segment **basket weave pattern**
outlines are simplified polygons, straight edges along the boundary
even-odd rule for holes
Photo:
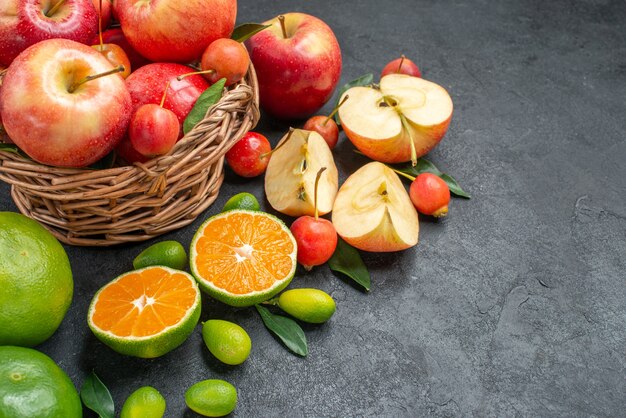
[[[146,240],[189,224],[216,200],[223,178],[224,155],[246,132],[254,127],[259,120],[257,79],[252,65],[245,78],[233,88],[226,91],[220,101],[209,109],[203,119],[177,143],[169,154],[155,158],[145,163],[99,170],[87,169],[59,168],[42,165],[20,154],[0,149],[0,180],[10,183],[12,197],[19,210],[24,214],[38,221],[64,243],[85,246],[102,246]],[[0,72],[0,86],[4,74]]]

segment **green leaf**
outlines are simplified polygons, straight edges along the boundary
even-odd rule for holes
[[[231,39],[241,43],[245,42],[248,39],[256,34],[273,25],[266,25],[255,23],[245,23],[236,27],[233,31],[231,35]]]
[[[470,199],[470,195],[462,189],[458,182],[451,176],[442,172],[431,162],[423,158],[419,158],[415,167],[410,164],[401,166],[394,166],[394,169],[414,177],[416,177],[420,174],[428,172],[436,175],[443,179],[447,184],[450,190],[450,192],[459,197]]]
[[[197,100],[194,106],[183,123],[183,132],[186,134],[199,122],[204,118],[209,108],[221,99],[226,81],[226,78],[222,78],[203,92]]]
[[[358,78],[353,80],[346,84],[340,89],[335,106],[336,107],[341,99],[344,93],[348,90],[353,87],[362,86],[367,86],[373,84],[374,77],[372,73],[368,73]],[[339,117],[337,112],[335,115],[335,120],[338,125],[341,125]]]
[[[114,418],[114,402],[108,389],[93,371],[92,371],[83,384],[80,391],[80,396],[85,406],[98,414],[100,418]]]
[[[257,304],[256,308],[260,315],[266,327],[284,343],[286,347],[294,353],[303,357],[308,354],[308,350],[306,338],[303,330],[295,321],[289,318],[271,313],[267,308]]]
[[[0,143],[0,151],[3,151],[10,152],[18,154],[19,152],[19,150],[17,146],[13,144]]]
[[[358,251],[340,238],[338,238],[337,247],[333,255],[328,262],[330,268],[334,271],[342,273],[349,277],[361,286],[367,291],[370,291],[371,283],[370,275]]]

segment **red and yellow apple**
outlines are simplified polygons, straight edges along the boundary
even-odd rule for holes
[[[392,252],[406,249],[417,244],[419,233],[418,215],[399,177],[387,166],[379,162],[371,162],[362,167],[350,176],[339,189],[333,207],[332,222],[337,232],[347,243],[361,250],[375,252]]]
[[[258,77],[261,104],[265,111],[276,117],[284,119],[295,119],[307,117],[319,110],[331,97],[340,78],[342,61],[339,43],[330,27],[321,20],[311,15],[300,13],[284,13],[284,27],[278,17],[264,23],[272,26],[255,35],[247,41],[248,50]]]
[[[113,71],[113,67],[105,58],[91,47],[70,40],[53,39],[40,42],[28,48],[15,58],[4,77],[0,98],[4,128],[15,144],[33,159],[43,164],[65,167],[81,167],[89,165],[108,154],[119,141],[126,130],[130,118],[132,105],[130,95],[122,78],[117,73],[85,82],[88,77]]]
[[[121,27],[129,42],[139,53],[152,61],[187,63],[199,58],[207,46],[217,39],[229,37],[234,28],[237,10],[237,0],[115,0],[114,7],[120,21]]]
[[[399,74],[391,74],[382,78],[379,87],[353,87],[344,94],[350,97],[338,112],[343,129],[350,140],[363,154],[375,160],[390,163],[413,161],[427,153],[440,142],[447,130],[453,113],[453,104],[448,92],[442,87],[425,79]]]

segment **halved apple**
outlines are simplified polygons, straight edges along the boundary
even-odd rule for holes
[[[318,133],[296,129],[282,138],[272,154],[265,175],[265,188],[266,196],[270,204],[275,210],[290,216],[315,215],[315,206],[314,197],[315,181],[318,171],[323,167],[327,167],[320,179],[317,192],[317,206],[320,215],[331,212],[338,188],[338,173],[331,151],[326,142]]]
[[[452,100],[444,88],[432,82],[416,77],[400,74],[390,74],[381,79],[379,87],[353,87],[344,94],[351,97],[339,110],[339,115],[343,129],[350,140],[363,154],[375,160],[390,163],[397,163],[411,160],[414,164],[417,159],[427,153],[438,144],[447,131],[453,112]]]
[[[419,232],[418,215],[400,179],[388,166],[378,162],[371,162],[359,169],[348,178],[338,192],[333,209],[332,221],[339,235],[352,246],[365,251],[378,252],[391,252],[405,249],[417,244]]]

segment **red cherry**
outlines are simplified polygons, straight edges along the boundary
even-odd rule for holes
[[[448,211],[448,206],[450,199],[450,191],[448,185],[441,178],[434,174],[430,173],[422,173],[415,178],[410,187],[409,193],[411,200],[418,211],[423,214],[427,215],[431,215],[435,217],[443,217],[447,215]]]
[[[294,221],[290,228],[297,244],[297,259],[299,263],[303,265],[309,271],[313,266],[317,266],[325,263],[330,259],[335,251],[337,244],[337,233],[332,223],[324,218],[317,218],[310,216],[301,216]]]
[[[390,62],[384,67],[381,74],[381,78],[389,74],[404,74],[416,77],[421,77],[421,73],[418,67],[414,62],[402,55],[403,56]]]
[[[247,51],[244,46],[240,43],[231,39],[223,38],[213,42],[207,47],[202,56],[201,63],[201,69],[204,71],[213,70],[204,76],[213,84],[222,78],[226,78],[226,86],[229,86],[241,80],[248,70],[250,59]]]
[[[334,120],[329,118],[325,116],[313,116],[307,120],[303,128],[304,130],[313,131],[319,133],[326,142],[331,150],[335,147],[338,141],[338,137],[339,131],[338,127]]]
[[[228,164],[235,173],[243,177],[255,177],[264,173],[269,162],[271,151],[271,146],[266,137],[259,133],[253,132],[247,132],[226,154],[226,159]]]
[[[133,116],[130,123],[128,132],[133,148],[143,155],[149,157],[167,154],[172,148],[177,140],[180,127],[178,119],[172,111],[155,104],[146,104],[139,107]]]

